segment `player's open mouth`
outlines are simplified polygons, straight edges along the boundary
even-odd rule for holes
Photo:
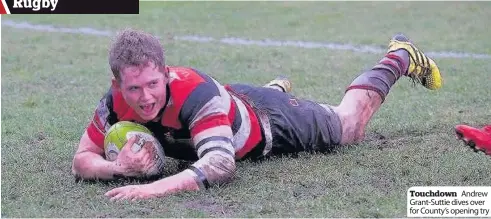
[[[143,113],[150,114],[152,111],[153,113],[153,111],[155,104],[156,103],[152,103],[150,104],[140,105],[140,108],[145,112]]]

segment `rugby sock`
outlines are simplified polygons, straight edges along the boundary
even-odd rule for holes
[[[396,51],[388,53],[380,60],[378,64],[374,66],[371,70],[363,73],[359,76],[350,84],[346,90],[346,92],[353,89],[359,89],[372,90],[378,93],[381,97],[383,102],[388,94],[390,89],[398,79],[402,76],[407,74],[409,63],[409,53],[405,50],[400,49]]]

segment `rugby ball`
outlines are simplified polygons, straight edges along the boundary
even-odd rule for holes
[[[140,124],[132,122],[126,121],[120,121],[111,126],[105,135],[104,144],[105,158],[109,161],[114,161],[117,159],[118,155],[129,139],[137,134],[141,140],[148,141],[152,142],[154,150],[153,153],[153,158],[155,163],[150,171],[145,175],[150,176],[160,174],[163,172],[164,160],[164,153],[163,148],[159,141],[154,137],[152,132],[146,127]],[[133,144],[131,150],[136,153],[141,149],[142,144]]]

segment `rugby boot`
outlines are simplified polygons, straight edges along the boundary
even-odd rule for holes
[[[428,57],[411,42],[409,40],[407,37],[401,34],[393,36],[388,46],[388,53],[396,51],[401,49],[406,50],[409,54],[409,64],[407,72],[405,72],[405,75],[411,78],[414,82],[418,82],[428,89],[434,90],[439,89],[442,85],[442,80],[443,80],[438,67],[434,61]]]
[[[476,128],[466,125],[457,125],[455,128],[456,135],[458,139],[463,141],[466,145],[470,147],[476,152],[482,151],[487,155],[491,155],[491,124],[485,126],[481,129]]]
[[[290,81],[287,77],[283,76],[279,76],[265,85],[265,87],[267,87],[276,86],[280,88],[286,93],[290,93],[292,90],[292,85]]]

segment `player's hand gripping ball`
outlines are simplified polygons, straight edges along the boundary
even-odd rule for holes
[[[122,121],[113,125],[108,131],[105,136],[104,143],[104,148],[106,160],[110,161],[114,161],[117,159],[118,155],[129,139],[135,135],[139,135],[139,140],[132,145],[131,146],[131,150],[135,153],[139,151],[143,146],[145,142],[149,142],[153,145],[153,149],[152,153],[155,164],[153,166],[145,175],[149,177],[162,174],[164,165],[164,153],[163,148],[158,140],[154,137],[152,132],[144,126],[139,124],[127,121]]]

